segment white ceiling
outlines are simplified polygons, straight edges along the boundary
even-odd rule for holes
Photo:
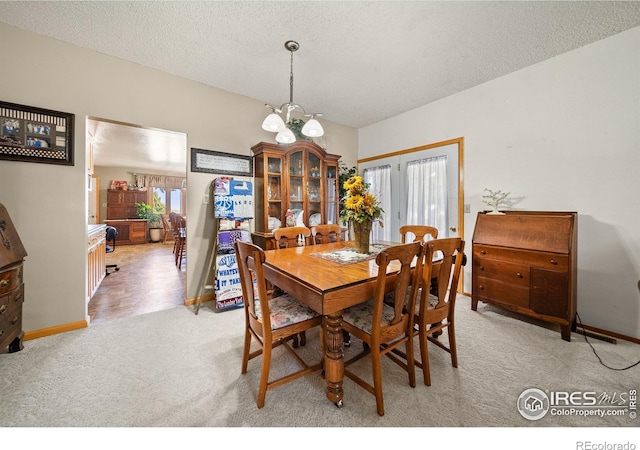
[[[301,44],[294,56],[294,100],[310,112],[322,112],[324,119],[357,128],[372,124],[609,36],[640,25],[640,2],[556,1],[186,1],[171,2],[145,1],[12,2],[0,1],[0,21],[15,26],[279,106],[289,100],[290,55],[283,43],[291,38]]]

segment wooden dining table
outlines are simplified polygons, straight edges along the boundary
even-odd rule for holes
[[[344,371],[342,317],[343,309],[364,302],[373,297],[376,278],[378,274],[378,267],[374,258],[362,261],[347,261],[337,262],[317,255],[344,249],[353,248],[353,241],[341,242],[271,250],[265,250],[264,274],[266,279],[284,291],[294,296],[301,302],[323,316],[323,327],[325,335],[324,364],[324,374],[327,385],[326,397],[340,408],[343,404],[343,387]],[[388,267],[388,272],[399,271],[399,264],[395,261]],[[387,245],[396,243],[383,243]]]

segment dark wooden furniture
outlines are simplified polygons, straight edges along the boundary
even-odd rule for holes
[[[344,364],[343,353],[342,310],[373,297],[375,284],[378,273],[378,267],[373,259],[344,265],[317,257],[311,254],[345,248],[353,245],[352,241],[332,243],[265,251],[264,276],[268,281],[294,296],[300,301],[324,317],[325,354],[324,361],[324,370],[327,387],[326,394],[328,399],[338,405],[342,404],[343,392]],[[397,261],[393,261],[388,267],[388,272],[400,270]]]
[[[8,213],[4,205],[0,204],[0,353],[22,351],[24,333],[22,329],[22,305],[24,301],[23,261],[27,254]]]
[[[112,226],[116,228],[118,233],[117,236],[117,245],[138,244],[142,244],[146,243],[147,231],[147,219],[122,219],[120,220],[106,220],[105,223],[108,226]]]
[[[479,213],[477,219],[473,237],[472,264],[472,309],[476,311],[479,300],[539,319],[560,325],[562,339],[570,342],[571,334],[576,328],[577,238],[577,212],[508,211],[502,215]]]
[[[120,219],[138,219],[137,210],[135,204],[136,203],[148,202],[148,191],[108,189],[107,192],[107,220]]]
[[[267,391],[286,383],[320,370],[322,366],[321,362],[311,365],[307,364],[288,344],[288,338],[322,324],[322,317],[311,309],[299,304],[298,300],[287,294],[273,298],[268,297],[263,270],[265,258],[263,250],[253,244],[238,241],[234,244],[238,263],[243,295],[245,299],[244,303],[246,323],[242,367],[242,374],[246,374],[249,360],[262,355],[262,364],[257,403],[258,408],[263,408]],[[272,350],[279,346],[283,346],[291,353],[301,366],[299,370],[269,381]],[[251,343],[253,337],[261,348],[251,352]]]
[[[286,210],[292,210],[299,219],[296,225],[312,226],[324,223],[338,223],[339,192],[338,179],[338,167],[339,155],[330,154],[313,142],[301,140],[289,145],[281,145],[262,142],[250,148],[254,155],[255,179],[255,232],[253,236],[254,243],[265,249],[273,248],[271,232],[275,229],[286,226]]]

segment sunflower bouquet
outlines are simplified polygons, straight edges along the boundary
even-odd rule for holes
[[[341,211],[341,219],[345,221],[352,221],[356,223],[379,221],[383,211],[378,200],[372,193],[368,192],[368,185],[365,184],[361,176],[356,175],[351,177],[344,182],[343,186],[346,192],[343,202],[343,207]]]

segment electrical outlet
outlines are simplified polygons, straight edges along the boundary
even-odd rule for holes
[[[464,204],[464,213],[468,213],[472,212],[470,210],[470,204]]]
[[[208,193],[207,192],[204,196],[203,200],[203,204],[209,204],[209,202],[210,198]]]

